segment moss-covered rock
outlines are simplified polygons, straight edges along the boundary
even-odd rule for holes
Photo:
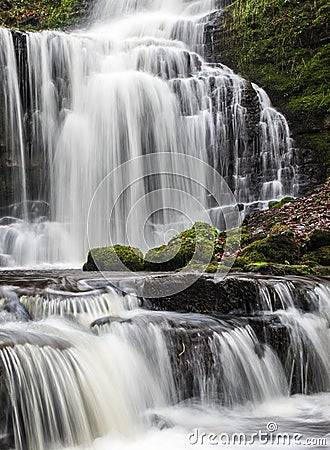
[[[312,252],[308,252],[302,257],[302,261],[306,264],[313,265],[311,264],[316,263],[322,266],[330,266],[330,247],[322,247]]]
[[[330,276],[330,266],[317,266],[319,267],[312,268],[312,274],[316,276]]]
[[[149,250],[145,256],[145,266],[146,270],[155,271],[174,271],[187,266],[192,261],[206,265],[215,260],[214,250],[215,240],[218,236],[218,232],[215,228],[208,224],[199,222],[195,224],[192,228],[182,232],[170,240],[168,244],[160,247]]]
[[[244,261],[249,263],[270,262],[281,264],[294,264],[298,261],[299,255],[299,248],[294,233],[289,231],[285,231],[278,234],[271,234],[267,237],[263,239],[255,241],[244,248],[240,255],[240,258],[244,258]]]
[[[83,271],[122,271],[126,270],[135,271],[140,271],[144,270],[143,253],[137,248],[130,247],[126,246],[116,245],[113,246],[91,249],[88,254],[87,262],[83,266]]]
[[[225,248],[226,252],[233,253],[235,253],[240,247],[244,247],[245,246],[249,243],[250,239],[250,235],[246,228],[244,227],[239,227],[241,228],[226,231],[219,234],[219,235],[223,240],[225,244]]]
[[[283,205],[287,203],[292,202],[293,198],[294,197],[287,196],[285,198],[284,196],[281,200],[277,201],[271,201],[268,203],[268,207],[271,209],[279,208],[283,206]]]
[[[330,245],[330,230],[324,229],[316,229],[316,230],[311,233],[310,233],[308,242],[307,243],[307,247],[309,251],[313,251],[321,248],[322,247],[329,247]]]
[[[217,273],[215,272],[226,274],[230,271],[229,270],[227,266],[218,264],[217,262],[212,262],[206,266],[202,263],[193,263],[188,265],[187,268],[188,269],[194,272],[204,273]]]
[[[285,276],[288,275],[307,276],[313,273],[312,269],[307,265],[286,265],[263,262],[261,263],[256,263],[247,265],[244,269],[244,271],[254,273],[259,273],[263,275]]]

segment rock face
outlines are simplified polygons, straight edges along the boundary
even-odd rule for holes
[[[27,52],[26,33],[17,31],[11,31],[16,57],[17,73],[19,74],[18,85],[21,101],[21,107],[20,112],[24,117],[25,128],[21,132],[18,128],[18,123],[11,124],[11,118],[5,106],[8,101],[7,84],[3,82],[6,76],[5,74],[6,68],[0,64],[0,77],[2,84],[0,91],[0,215],[20,216],[19,205],[23,200],[21,196],[22,190],[22,162],[19,149],[20,143],[20,139],[24,148],[26,187],[27,199],[40,200],[47,201],[49,189],[48,162],[46,157],[39,152],[32,154],[31,148],[33,131],[29,125],[31,118],[31,114],[29,90],[29,79],[27,63]],[[8,131],[13,125],[16,129],[12,138]],[[48,215],[47,207],[44,211],[38,211],[39,216]]]
[[[190,275],[174,275],[176,276],[165,275],[158,277],[153,276],[145,278],[145,290],[149,293],[149,298],[143,301],[144,307],[159,311],[176,311],[189,313],[208,314],[220,317],[226,315],[245,317],[259,313],[268,308],[274,310],[281,309],[283,305],[282,300],[280,295],[272,290],[272,285],[276,283],[276,279],[268,283],[266,278],[260,277],[233,274],[223,279],[218,280],[211,275],[203,275],[192,285],[186,289],[179,291],[180,284],[185,285],[185,277]],[[297,307],[307,311],[313,309],[315,306],[309,303],[310,299],[305,296],[306,288],[303,283],[296,279],[293,302]],[[157,293],[162,292],[162,286],[167,283],[177,284],[176,294],[168,297],[157,297]],[[269,298],[269,304],[265,305],[264,290],[265,289],[272,293]]]
[[[254,342],[254,351],[261,359],[270,347],[280,360],[286,375],[291,393],[316,392],[320,382],[320,363],[304,334],[310,332],[304,328],[304,321],[300,322],[302,314],[322,321],[323,308],[322,297],[327,291],[327,280],[292,277],[287,279],[272,277],[233,275],[221,280],[203,274],[189,289],[179,289],[180,284],[185,287],[187,275],[162,274],[160,275],[143,276],[146,290],[155,297],[142,300],[143,308],[149,310],[141,315],[135,315],[123,320],[112,317],[106,317],[93,322],[91,326],[100,330],[104,327],[108,333],[111,326],[118,327],[124,326],[126,330],[140,330],[150,326],[160,329],[165,339],[177,388],[181,401],[203,395],[197,374],[203,373],[217,391],[217,397],[222,398],[227,395],[223,378],[224,368],[220,363],[223,342],[219,336],[223,333],[234,338],[235,333],[247,332]],[[176,284],[176,294],[166,297],[156,297],[166,284]],[[137,280],[133,279],[130,285],[132,291]],[[155,314],[154,311],[165,312],[167,314]],[[314,362],[309,363],[309,357]],[[302,376],[302,369],[306,378]]]
[[[323,0],[317,3],[311,1],[286,3],[278,1],[252,2],[248,0],[227,3],[234,3],[221,14],[217,12],[209,16],[208,23],[205,29],[205,56],[209,62],[225,64],[248,79],[264,87],[269,94],[273,103],[288,119],[295,143],[299,170],[299,182],[302,195],[306,193],[310,188],[325,181],[330,169],[329,149],[330,145],[328,102],[327,89],[327,68],[329,64],[328,15],[327,2]],[[284,41],[286,48],[281,49]]]

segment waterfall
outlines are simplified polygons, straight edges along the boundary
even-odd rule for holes
[[[132,294],[122,294],[106,280],[93,278],[83,280],[77,275],[66,279],[53,275],[51,286],[43,274],[39,275],[45,287],[39,287],[35,275],[26,273],[24,283],[13,274],[0,290],[0,364],[1,392],[0,437],[1,447],[29,450],[68,449],[74,448],[95,449],[118,448],[139,449],[153,447],[162,448],[177,437],[176,448],[180,450],[190,448],[187,438],[196,427],[209,433],[245,433],[249,437],[255,430],[265,428],[267,422],[277,423],[281,431],[291,436],[297,433],[314,437],[328,433],[329,395],[330,386],[329,367],[330,286],[328,281],[297,278],[286,280],[251,277],[248,283],[253,283],[258,293],[249,312],[212,316],[141,308],[139,299]],[[7,316],[15,299],[29,314]],[[237,286],[246,292],[246,280],[236,277]],[[32,285],[39,295],[27,295]],[[310,448],[319,448],[316,441]]]
[[[18,170],[19,181],[15,182],[15,194],[11,204],[7,204],[0,225],[0,266],[37,266],[41,264],[81,264],[90,243],[96,246],[119,243],[137,246],[144,250],[166,242],[169,234],[189,227],[198,220],[208,221],[222,228],[221,209],[215,203],[207,183],[212,183],[211,168],[215,169],[225,180],[233,193],[227,204],[240,203],[243,215],[256,208],[264,208],[269,200],[297,194],[297,181],[294,155],[287,122],[271,105],[267,93],[233,73],[228,67],[206,63],[204,57],[204,28],[209,14],[226,5],[226,1],[99,0],[95,5],[89,28],[68,33],[57,31],[12,35],[8,30],[0,28],[1,55],[0,62],[7,148]],[[179,158],[177,154],[196,158],[204,164],[204,168],[194,167],[187,158]],[[158,155],[168,154],[169,172],[165,173]],[[215,180],[213,189],[219,189]]]

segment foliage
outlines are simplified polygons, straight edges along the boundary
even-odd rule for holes
[[[330,111],[330,42],[329,20],[330,14],[330,3],[326,0],[235,0],[224,15],[223,24],[225,37],[224,52],[232,66],[248,79],[253,81],[264,87],[270,94],[274,104],[282,109],[290,120],[298,144],[315,150],[315,158],[320,160],[319,151],[329,170],[330,167],[330,138],[329,129],[324,123]]]
[[[0,7],[0,26],[5,26],[13,28],[18,28],[25,31],[37,31],[47,29],[62,29],[71,26],[77,25],[86,12],[89,2],[88,0],[2,0]]]

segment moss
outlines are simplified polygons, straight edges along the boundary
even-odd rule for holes
[[[298,145],[302,147],[315,149],[314,155],[314,159],[316,163],[326,169],[325,172],[329,176],[330,158],[330,130],[316,130],[314,131],[310,131],[306,133],[301,133],[296,136],[296,140]]]
[[[205,267],[205,265],[200,263],[198,263],[188,264],[187,268],[192,271],[196,271],[202,273],[204,272],[209,273],[214,273],[218,272],[223,273],[228,273],[228,267],[219,264],[215,262],[212,262]]]
[[[237,229],[227,231],[227,232],[221,234],[223,237],[225,244],[225,248],[227,252],[233,253],[241,247],[242,247],[246,246],[249,242],[250,237],[248,232],[246,228],[242,227]]]
[[[269,275],[280,276],[290,275],[307,276],[313,273],[312,269],[306,265],[298,265],[286,266],[288,265],[269,263],[264,262],[262,263],[257,263],[251,264],[245,267],[245,271],[249,272],[258,273],[265,275]]]
[[[256,263],[261,261],[268,262],[272,262],[282,264],[288,264],[286,263],[294,264],[298,261],[299,255],[299,248],[293,232],[286,231],[279,234],[271,234],[266,238],[256,241],[249,245],[242,251],[240,256],[250,263]]]
[[[244,269],[250,262],[251,261],[247,258],[240,256],[238,256],[235,261],[233,267],[235,269],[239,268]],[[261,255],[260,256],[261,258]]]
[[[222,33],[220,39],[223,62],[232,67],[246,78],[264,87],[271,97],[275,106],[279,107],[288,118],[298,144],[311,149],[316,164],[320,165],[320,159],[327,164],[322,174],[321,182],[329,175],[330,161],[329,130],[325,125],[325,119],[330,110],[330,60],[329,27],[330,5],[327,0],[288,1],[284,0],[236,0],[227,9],[223,17]]]
[[[306,263],[310,262],[314,262],[320,265],[325,266],[330,266],[330,247],[322,247],[312,252],[308,252],[303,256],[302,261]]]
[[[308,242],[307,243],[307,249],[310,251],[316,250],[321,248],[322,247],[326,247],[330,246],[330,230],[324,229],[318,229],[310,233]]]
[[[91,249],[88,254],[87,262],[83,265],[83,271],[122,271],[126,269],[133,271],[141,271],[144,269],[143,256],[142,252],[137,248],[128,247],[127,246],[116,245],[114,246]]]
[[[293,201],[293,197],[287,196],[278,201],[271,201],[268,203],[268,207],[271,209],[274,209],[282,207],[284,204],[289,203]]]
[[[84,16],[90,2],[89,0],[14,0],[4,0],[0,6],[0,26],[4,26],[21,29],[27,31],[36,31],[48,29],[61,29],[74,26],[78,24]]]
[[[146,270],[155,271],[174,271],[187,266],[192,259],[196,262],[206,265],[215,260],[214,250],[215,240],[218,235],[218,231],[209,224],[198,222],[192,228],[182,232],[170,240],[168,244],[160,247],[149,250],[145,256],[145,266]]]
[[[330,276],[330,266],[319,266],[312,269],[312,274],[316,276]]]

